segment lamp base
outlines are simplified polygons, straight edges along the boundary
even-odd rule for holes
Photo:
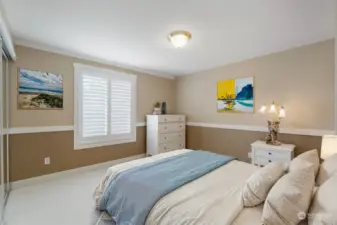
[[[268,121],[268,128],[269,132],[265,138],[266,144],[272,145],[276,145],[277,146],[283,144],[279,141],[278,140],[278,136],[280,121]]]

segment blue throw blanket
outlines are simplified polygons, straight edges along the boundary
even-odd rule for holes
[[[121,173],[114,179],[110,181],[102,196],[101,203],[98,209],[107,211],[110,214],[117,225],[144,225],[147,217],[154,205],[164,196],[178,188],[220,167],[234,159],[233,157],[225,156],[203,151],[193,151],[182,154],[130,169]]]

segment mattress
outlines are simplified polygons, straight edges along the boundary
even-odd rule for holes
[[[242,202],[241,195],[242,188],[245,182],[258,167],[244,162],[233,160],[227,164],[181,187],[160,199],[152,209],[147,218],[146,225],[163,225],[182,224],[205,225],[219,225],[230,224],[234,221],[236,224],[237,218],[240,223],[241,211],[245,212]],[[101,194],[109,180],[124,170],[162,159],[171,156],[185,153],[189,151],[185,149],[137,160],[111,167],[98,186],[95,193],[96,201],[99,201]]]

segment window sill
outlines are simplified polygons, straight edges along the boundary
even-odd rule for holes
[[[74,150],[86,150],[94,148],[101,147],[109,146],[123,144],[132,143],[136,142],[136,139],[130,139],[128,140],[121,140],[109,142],[91,143],[75,143],[74,146]]]

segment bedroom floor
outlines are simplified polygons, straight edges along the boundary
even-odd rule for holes
[[[76,175],[70,175],[64,178],[56,179],[52,181],[43,183],[33,186],[26,187],[12,191],[9,197],[5,213],[5,225],[61,225],[103,225],[105,221],[99,221],[99,215],[94,209],[94,204],[92,196],[95,187],[105,173],[108,167],[107,168],[91,171]]]

